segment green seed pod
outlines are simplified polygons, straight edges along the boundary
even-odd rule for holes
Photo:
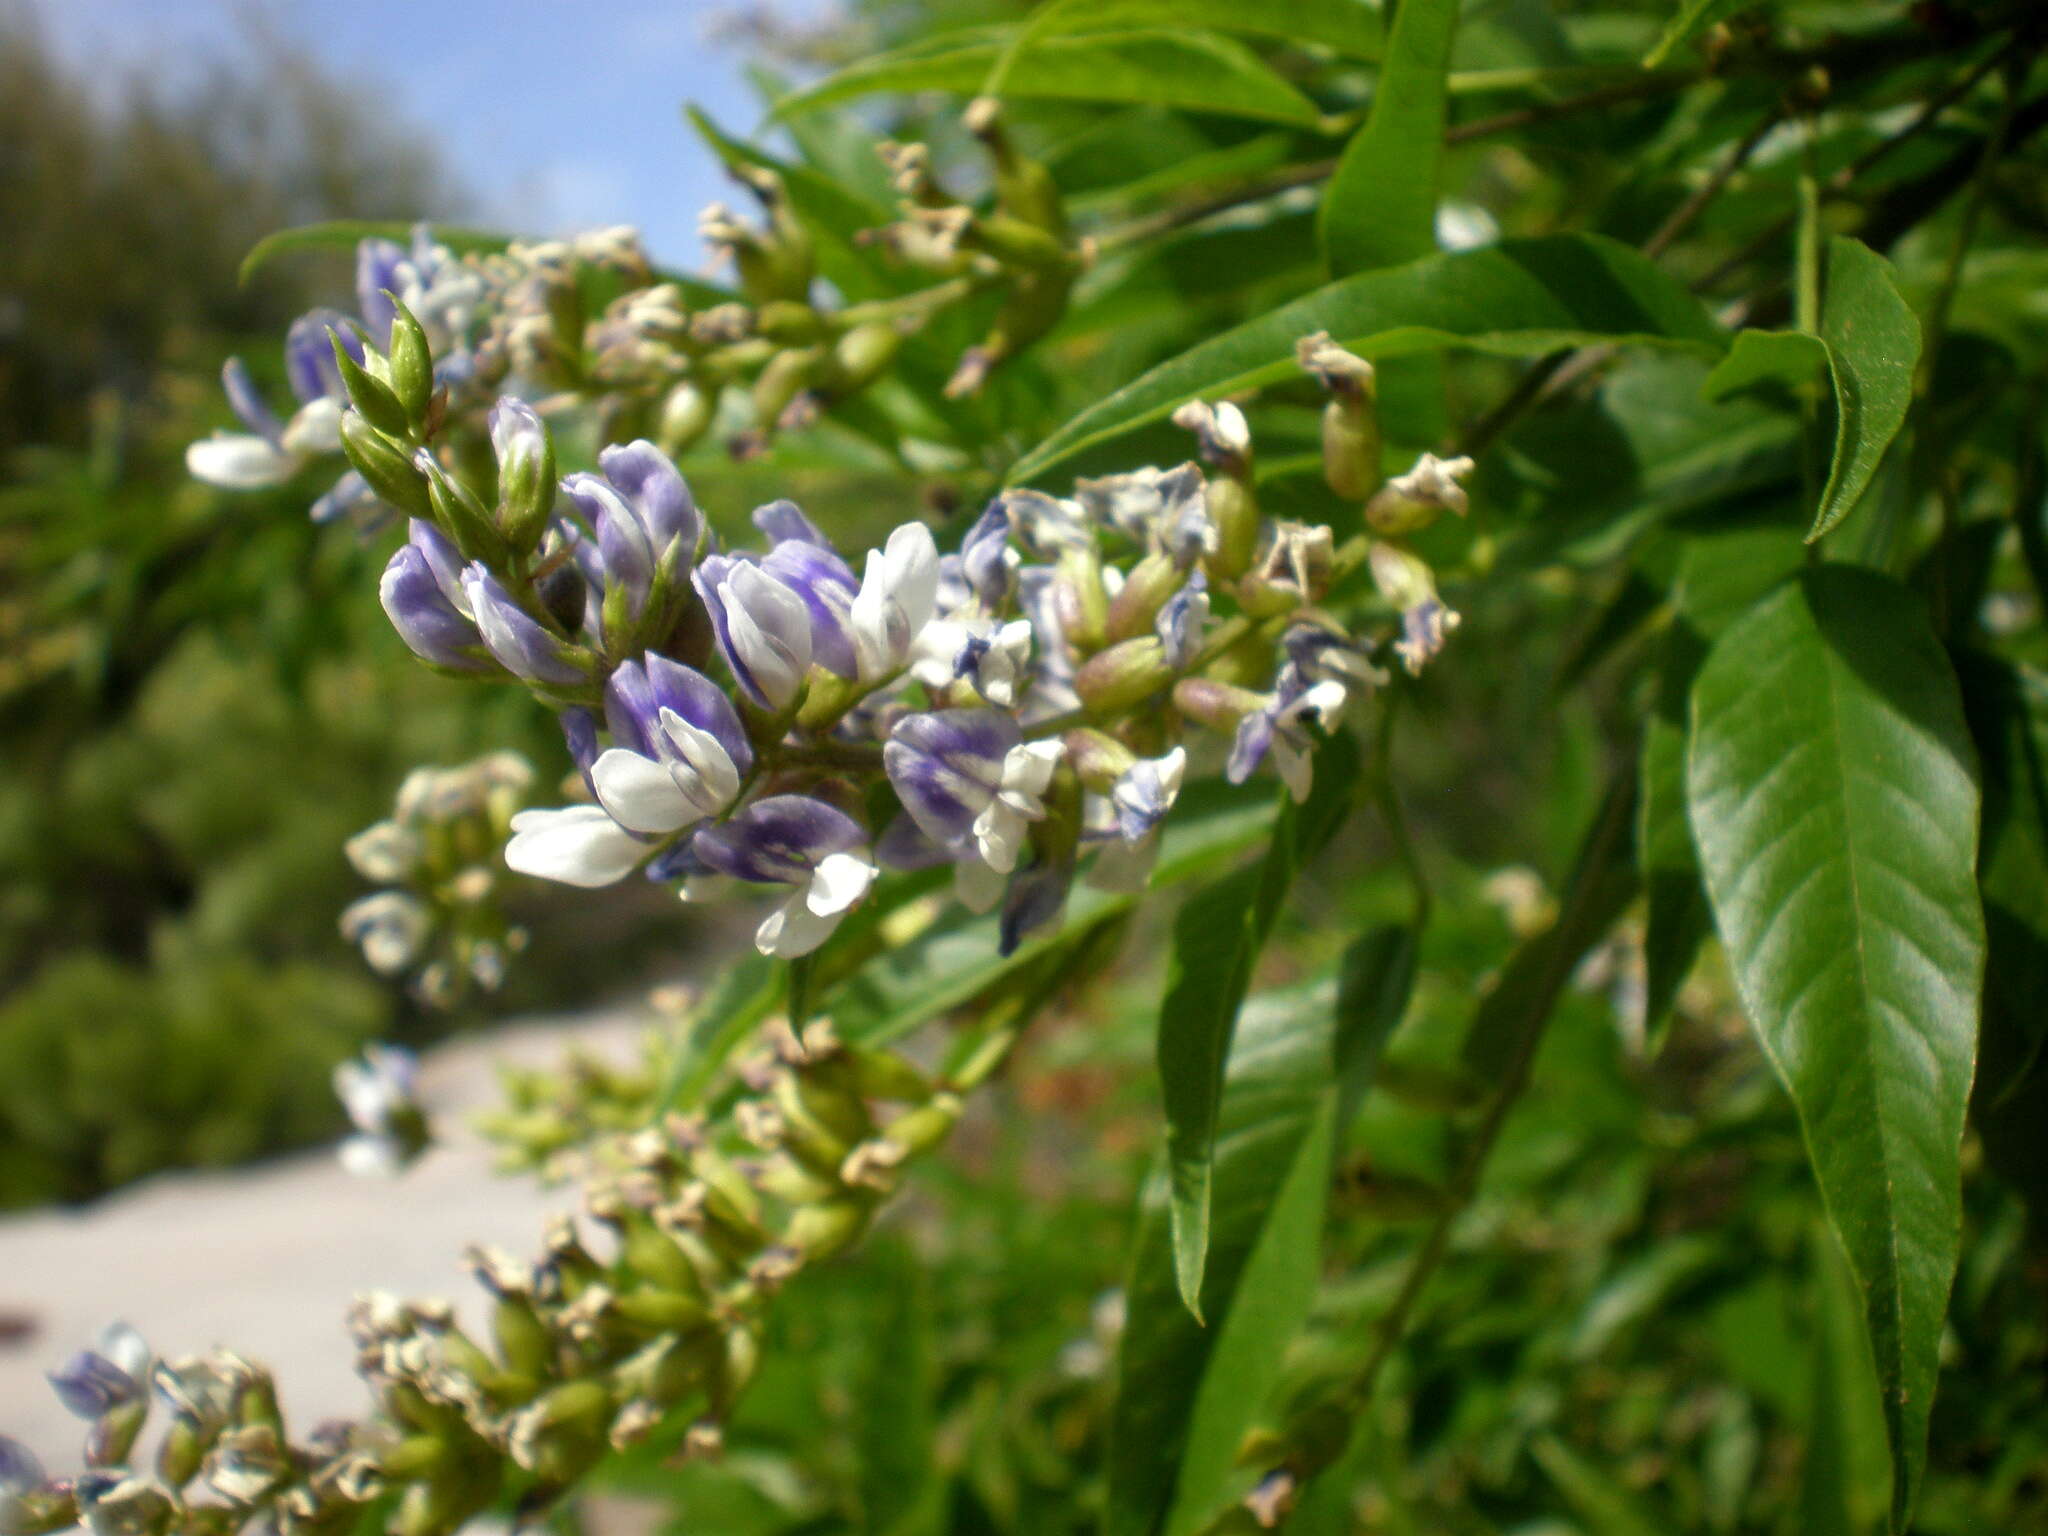
[[[842,1046],[842,1058],[859,1093],[870,1099],[899,1102],[915,1102],[925,1100],[932,1092],[929,1080],[917,1068],[893,1053],[849,1044]]]
[[[795,1212],[786,1228],[785,1240],[809,1261],[820,1260],[842,1251],[864,1232],[872,1211],[868,1200],[849,1198],[804,1207]]]
[[[1262,695],[1230,683],[1207,677],[1184,678],[1176,683],[1171,696],[1174,708],[1185,717],[1224,734],[1234,733],[1240,721],[1247,715],[1264,707],[1266,701]]]
[[[1207,489],[1207,510],[1218,531],[1218,549],[1203,562],[1211,578],[1220,585],[1232,583],[1252,566],[1257,550],[1260,514],[1256,495],[1246,477],[1227,474],[1211,479]]]
[[[93,1423],[86,1436],[85,1458],[88,1466],[99,1467],[125,1466],[149,1412],[149,1401],[145,1398],[115,1406]]]
[[[523,1296],[509,1294],[499,1297],[492,1317],[493,1335],[502,1361],[512,1373],[539,1378],[548,1374],[554,1355],[552,1335],[529,1300]]]
[[[950,1093],[939,1093],[930,1102],[906,1112],[884,1127],[883,1136],[903,1146],[912,1157],[927,1152],[945,1140],[957,1125],[962,1109],[960,1098]]]
[[[900,352],[905,338],[903,332],[892,322],[872,322],[852,327],[834,345],[832,352],[835,390],[842,396],[858,393],[887,371]]]
[[[699,1297],[672,1290],[645,1288],[616,1297],[614,1308],[617,1315],[638,1327],[665,1333],[678,1333],[701,1327],[711,1319],[709,1309]]]

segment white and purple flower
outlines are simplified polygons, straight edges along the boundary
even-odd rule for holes
[[[884,750],[885,770],[903,805],[921,829],[940,846],[958,852],[970,849],[992,871],[1005,875],[1016,868],[1030,825],[1048,814],[1043,800],[1064,750],[1059,740],[1025,741],[1013,715],[993,709],[956,709],[910,715],[897,723]]]
[[[794,887],[790,895],[759,925],[756,946],[765,955],[792,959],[812,952],[828,938],[848,911],[864,896],[878,872],[868,850],[866,833],[850,816],[821,800],[799,795],[774,795],[754,802],[728,821],[698,831],[691,844],[694,855],[709,870],[751,883]]]

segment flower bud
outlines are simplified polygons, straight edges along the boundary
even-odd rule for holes
[[[1117,714],[1161,691],[1174,675],[1165,658],[1164,646],[1156,636],[1146,635],[1120,643],[1091,657],[1078,671],[1073,684],[1085,707],[1099,717]]]
[[[338,334],[330,332],[330,342],[338,369],[352,405],[369,423],[388,436],[404,441],[411,441],[413,427],[412,419],[391,386],[369,372],[342,343]]]
[[[426,480],[405,450],[390,442],[359,410],[344,411],[339,428],[342,449],[353,467],[377,497],[410,517],[432,519],[433,513]]]
[[[415,431],[424,425],[434,387],[431,347],[423,327],[402,301],[387,291],[395,312],[389,344],[388,363],[392,392],[405,413],[409,426]]]
[[[1116,596],[1110,601],[1105,622],[1105,638],[1113,643],[1141,635],[1150,629],[1161,608],[1181,587],[1185,579],[1181,566],[1172,556],[1162,551],[1156,551],[1141,558],[1131,569]]]
[[[1361,502],[1370,498],[1382,483],[1382,438],[1377,409],[1375,373],[1370,363],[1335,344],[1326,332],[1318,332],[1297,343],[1297,359],[1301,367],[1315,375],[1332,396],[1323,413],[1321,425],[1325,482],[1342,499]]]
[[[858,393],[888,370],[905,342],[903,332],[891,322],[872,322],[852,327],[834,344],[832,355],[836,392],[842,395]]]
[[[1410,472],[1387,481],[1367,505],[1364,516],[1369,529],[1384,535],[1399,535],[1426,529],[1445,509],[1463,517],[1468,511],[1468,495],[1458,481],[1473,470],[1474,464],[1469,456],[1444,460],[1425,452]]]
[[[842,1251],[862,1234],[870,1217],[870,1206],[865,1199],[846,1198],[797,1209],[784,1232],[786,1241],[811,1261],[820,1260]]]
[[[1176,710],[1185,717],[1224,734],[1233,734],[1244,717],[1265,707],[1265,697],[1248,689],[1206,677],[1193,677],[1180,680],[1173,688],[1172,702]]]
[[[1079,728],[1066,733],[1064,739],[1068,761],[1084,787],[1105,794],[1137,761],[1136,754],[1121,742],[1101,731],[1091,728]]]
[[[663,400],[655,434],[659,447],[671,457],[679,457],[699,440],[712,423],[716,405],[715,394],[688,379],[674,386]]]
[[[490,409],[489,430],[497,465],[498,506],[495,526],[513,550],[524,555],[537,547],[553,509],[556,493],[556,462],[549,431],[531,406],[512,397],[503,397]]]

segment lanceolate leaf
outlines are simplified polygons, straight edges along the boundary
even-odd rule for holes
[[[1886,450],[1904,422],[1911,400],[1921,341],[1918,320],[1898,292],[1889,264],[1859,241],[1838,235],[1829,241],[1820,333],[1827,346],[1837,408],[1837,432],[1830,472],[1808,539],[1818,539],[1848,514],[1867,489]]]
[[[1688,819],[1685,784],[1687,710],[1693,679],[1714,638],[1776,583],[1800,568],[1799,534],[1791,526],[1763,526],[1700,534],[1688,541],[1673,592],[1671,626],[1665,638],[1656,705],[1644,728],[1637,850],[1646,899],[1646,1024],[1654,1041],[1712,923],[1701,882]]]
[[[1013,62],[1003,81],[1003,94],[1012,97],[1148,104],[1309,127],[1320,121],[1316,106],[1241,43],[1197,30],[1135,30],[1049,37],[1036,42]],[[967,94],[980,91],[1007,42],[985,32],[937,46],[928,45],[866,58],[778,102],[777,115],[883,92],[938,90]]]
[[[1300,864],[1326,844],[1349,808],[1356,789],[1358,755],[1350,737],[1339,734],[1317,751],[1313,790],[1305,804],[1283,806],[1265,857],[1193,896],[1177,915],[1158,1029],[1157,1056],[1166,1119],[1170,1208],[1176,1273],[1182,1299],[1199,1320],[1209,1233],[1213,1157],[1225,1068],[1237,1016],[1256,963]]]
[[[1361,1093],[1401,1007],[1386,1008],[1386,989],[1357,986],[1348,974],[1343,984],[1324,981],[1259,995],[1246,1003],[1231,1047],[1216,1141],[1210,1254],[1201,1296],[1208,1327],[1198,1323],[1181,1301],[1173,1256],[1167,1180],[1163,1170],[1147,1186],[1134,1241],[1107,1462],[1108,1495],[1103,1524],[1108,1536],[1146,1536],[1162,1528],[1172,1536],[1201,1528],[1217,1511],[1235,1449],[1275,1383],[1284,1350],[1307,1316],[1311,1304],[1341,1083],[1352,1082]],[[1347,955],[1346,973],[1362,969]]]
[[[1362,357],[1383,358],[1457,346],[1514,357],[1600,341],[1674,346],[1713,356],[1726,344],[1724,334],[1685,290],[1634,250],[1601,236],[1570,233],[1435,256],[1341,280],[1168,360],[1071,420],[1012,467],[1011,482],[1031,481],[1084,448],[1161,417],[1192,397],[1223,395],[1298,375],[1294,346],[1301,337],[1321,329]]]
[[[1893,1525],[1910,1511],[1922,1465],[1942,1324],[1960,1240],[1960,1138],[1974,1063],[1985,940],[1975,881],[1978,794],[1955,678],[1915,599],[1898,584],[1865,570],[1824,565],[1770,595],[1721,635],[1694,684],[1687,781],[1692,823],[1711,902],[1751,1023],[1796,1106],[1823,1198],[1861,1290],[1894,1454]]]
[[[1262,8],[1233,0],[1048,0],[1017,28],[982,87],[982,94],[1002,95],[1015,62],[1043,40],[1067,34],[1136,27],[1203,29],[1321,44],[1344,56],[1370,59],[1378,54],[1379,28],[1376,12],[1361,0],[1295,0],[1283,7]]]
[[[1436,251],[1435,220],[1446,111],[1446,78],[1459,11],[1457,0],[1403,0],[1394,20],[1369,116],[1347,147],[1325,191],[1320,209],[1319,236],[1330,272],[1342,276],[1421,258]]]
[[[1812,381],[1828,364],[1828,347],[1816,336],[1800,331],[1744,330],[1736,334],[1729,352],[1702,383],[1702,398],[1716,403],[1740,392],[1771,383],[1789,388]]]
[[[697,1104],[730,1053],[745,1041],[780,1003],[785,993],[790,968],[750,951],[731,965],[696,1015],[689,1036],[678,1053],[660,1100],[663,1107],[691,1107]]]

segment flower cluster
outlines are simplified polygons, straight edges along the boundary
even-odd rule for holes
[[[83,1524],[97,1536],[218,1536],[252,1527],[298,1536],[358,1530],[368,1507],[389,1499],[404,1536],[445,1536],[498,1500],[510,1477],[522,1519],[541,1512],[607,1450],[643,1439],[666,1421],[683,1427],[682,1454],[715,1455],[726,1419],[756,1369],[766,1306],[793,1274],[854,1242],[915,1160],[946,1140],[978,1075],[972,1066],[938,1084],[901,1058],[839,1040],[826,1020],[797,1031],[775,1020],[738,1070],[737,1101],[717,1122],[671,1115],[654,1127],[592,1136],[581,1144],[587,1226],[565,1217],[551,1224],[537,1259],[473,1248],[468,1264],[492,1300],[488,1341],[467,1334],[446,1301],[405,1302],[382,1293],[359,1297],[349,1321],[377,1412],[359,1423],[324,1423],[303,1439],[290,1439],[269,1375],[229,1352],[157,1362],[135,1330],[119,1325],[50,1376],[64,1404],[88,1423],[85,1473],[52,1480],[22,1446],[0,1437],[0,1534],[34,1536]],[[168,1421],[146,1460],[141,1435],[155,1407]]]
[[[341,931],[381,976],[412,974],[412,991],[431,1007],[452,1007],[471,985],[492,993],[502,984],[510,958],[526,946],[527,934],[508,923],[498,905],[503,879],[498,856],[513,817],[526,801],[534,772],[517,754],[499,752],[453,769],[421,768],[408,775],[397,794],[393,815],[363,830],[344,845],[348,860],[363,878],[387,887],[352,903],[341,915]]]

